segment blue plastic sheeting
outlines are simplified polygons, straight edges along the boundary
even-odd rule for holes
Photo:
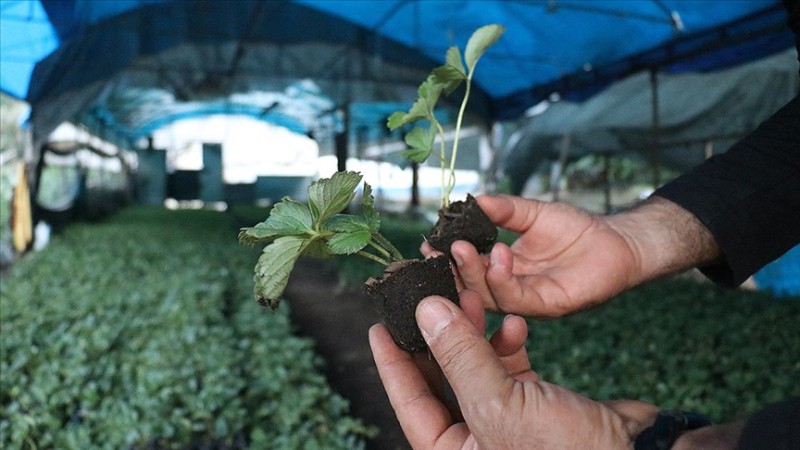
[[[755,282],[759,289],[769,290],[778,297],[793,297],[800,300],[800,245],[793,248],[776,260],[766,266],[754,275]]]
[[[515,119],[531,106],[555,92],[568,99],[581,100],[630,73],[654,66],[667,71],[712,70],[763,57],[792,46],[793,36],[785,25],[786,14],[779,0],[698,1],[684,0],[655,0],[425,1],[403,0],[364,1],[310,0],[283,1],[107,0],[4,0],[0,5],[3,36],[0,52],[1,90],[31,102],[33,124],[45,129],[67,112],[79,118],[103,92],[101,83],[118,78],[131,66],[187,45],[235,48],[230,60],[191,61],[183,70],[231,78],[244,77],[269,79],[329,77],[331,83],[355,82],[419,84],[419,74],[442,62],[447,45],[464,45],[472,30],[492,21],[507,26],[507,34],[484,57],[476,75],[476,110],[490,120]],[[283,63],[295,60],[322,60],[334,68],[346,60],[363,58],[358,65],[331,74],[319,69],[304,72]],[[264,55],[286,47],[295,53],[271,63],[248,63],[251,54]],[[137,80],[127,73],[121,83]]]
[[[58,47],[59,41],[41,3],[22,0],[4,0],[0,5],[0,90],[12,96],[23,99],[26,97],[31,74],[36,63]]]

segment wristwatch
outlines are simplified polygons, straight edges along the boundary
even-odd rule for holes
[[[659,412],[653,425],[643,430],[636,439],[634,445],[634,450],[669,450],[681,434],[686,431],[692,430],[711,425],[712,421],[707,417],[698,413],[676,410],[664,410]]]

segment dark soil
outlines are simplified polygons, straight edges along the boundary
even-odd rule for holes
[[[380,280],[370,279],[364,288],[396,343],[402,348],[408,351],[424,350],[427,346],[416,323],[415,314],[416,307],[423,298],[432,295],[441,295],[458,304],[458,295],[448,256],[443,255],[438,257],[421,260],[407,260],[390,266]]]
[[[452,202],[448,208],[439,211],[439,218],[428,238],[428,243],[435,249],[449,255],[451,244],[457,240],[464,240],[473,244],[479,253],[488,253],[496,241],[498,233],[497,228],[480,208],[474,197],[468,194],[466,201]]]
[[[411,448],[404,436],[389,402],[378,375],[368,342],[368,330],[374,324],[380,322],[380,318],[366,294],[359,289],[343,289],[339,286],[334,268],[327,262],[302,258],[295,267],[284,295],[290,306],[292,319],[299,334],[315,339],[317,352],[325,361],[325,373],[332,388],[350,401],[352,415],[361,419],[364,423],[378,427],[380,435],[367,441],[367,450],[406,450]]]

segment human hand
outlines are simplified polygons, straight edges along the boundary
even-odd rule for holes
[[[524,345],[527,334],[525,320],[510,315],[488,342],[483,333],[483,311],[478,293],[466,290],[461,293],[462,310],[441,297],[428,297],[417,307],[417,319],[435,361],[423,355],[412,355],[398,348],[383,325],[374,325],[370,331],[370,343],[380,376],[403,431],[414,449],[460,449],[464,448],[501,449],[628,449],[639,432],[652,423],[658,410],[654,405],[636,401],[594,402],[586,397],[541,380],[531,368]],[[443,376],[449,381],[458,403],[446,400]]]
[[[478,196],[477,200],[481,208],[496,225],[521,234],[510,247],[501,243],[496,244],[489,255],[479,255],[471,244],[459,240],[450,247],[456,266],[455,273],[459,288],[475,289],[483,298],[486,309],[537,317],[556,317],[584,309],[605,301],[624,290],[650,280],[687,269],[713,263],[722,257],[720,250],[709,230],[690,213],[674,203],[660,197],[653,197],[622,213],[611,215],[591,214],[565,204],[540,202],[511,196]],[[427,257],[435,252],[429,245],[423,244],[421,250]]]
[[[636,254],[624,236],[608,224],[605,217],[591,214],[565,204],[542,202],[509,196],[479,196],[477,200],[481,208],[496,225],[521,235],[510,247],[502,243],[496,244],[489,255],[479,255],[472,245],[464,241],[456,241],[450,249],[456,264],[456,276],[459,286],[477,291],[484,300],[486,309],[539,317],[555,317],[586,308],[603,301],[629,287],[637,266]],[[427,257],[435,251],[425,242],[420,249]]]

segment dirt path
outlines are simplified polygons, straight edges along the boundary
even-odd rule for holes
[[[381,431],[380,435],[366,443],[369,450],[404,450],[410,448],[398,424],[379,379],[368,344],[368,328],[379,320],[374,309],[365,296],[358,290],[337,291],[337,282],[334,270],[322,262],[311,260],[301,260],[293,271],[285,296],[291,306],[292,318],[299,334],[313,338],[317,344],[316,350],[326,361],[326,374],[333,389],[350,400],[352,414],[368,424],[377,426]]]

